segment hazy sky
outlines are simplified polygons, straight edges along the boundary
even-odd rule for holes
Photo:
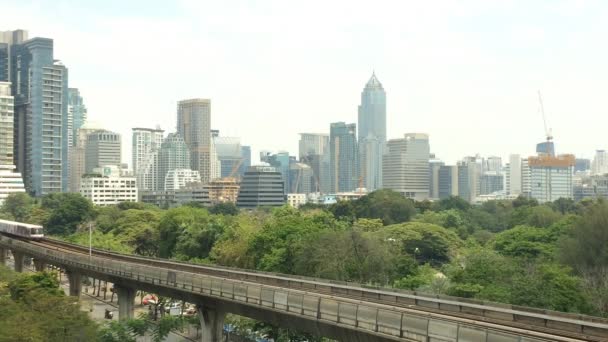
[[[608,1],[420,1],[354,1],[306,0],[249,1],[55,0],[50,1],[0,0],[0,30],[27,29],[33,35],[55,39],[55,55],[69,67],[70,86],[80,88],[92,119],[123,135],[123,160],[130,162],[131,127],[160,127],[174,132],[177,100],[195,97],[212,99],[212,128],[219,129],[224,136],[242,136],[242,142],[253,146],[255,162],[259,149],[286,150],[297,154],[298,132],[328,132],[330,121],[356,122],[361,90],[374,69],[387,92],[388,138],[397,138],[408,132],[430,133],[431,151],[449,163],[475,153],[506,156],[510,153],[533,154],[535,143],[545,140],[542,119],[538,111],[537,90],[542,89],[547,117],[555,137],[557,153],[571,152],[584,157],[592,157],[594,150],[608,147],[608,96]]]

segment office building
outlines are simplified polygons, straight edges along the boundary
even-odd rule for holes
[[[329,177],[331,186],[330,191],[334,193],[339,192],[346,192],[355,190],[359,186],[358,177],[358,145],[356,137],[356,124],[347,124],[343,122],[338,122],[330,124],[330,150],[329,154],[330,166],[329,168],[330,172]]]
[[[510,198],[519,196],[530,197],[531,195],[531,176],[528,159],[522,159],[519,154],[513,154],[509,156],[509,163],[506,164],[504,171],[504,177],[505,183],[504,187],[505,193]]]
[[[269,166],[262,165],[260,166],[252,166],[245,174],[241,182],[238,196],[236,204],[239,208],[252,209],[258,207],[281,206],[286,203],[284,191],[284,182],[280,172],[276,168]]]
[[[87,140],[85,150],[85,173],[91,173],[94,169],[109,166],[116,166],[118,169],[121,165],[121,136],[120,134],[105,130],[95,131],[87,135]]]
[[[155,179],[156,184],[154,186],[159,190],[164,190],[165,179],[167,174],[172,170],[181,169],[189,169],[192,164],[190,160],[191,152],[183,138],[177,133],[170,133],[163,141],[157,155],[158,161],[158,170]]]
[[[584,199],[592,199],[601,198],[608,199],[608,175],[604,174],[605,175],[597,175],[587,176],[583,177],[579,183],[574,185],[573,194],[575,201],[580,201]]]
[[[6,165],[2,164],[0,167],[0,205],[4,204],[4,200],[11,194],[16,193],[25,193],[25,189],[22,178],[20,173],[16,172],[14,165]]]
[[[0,82],[0,165],[9,166],[14,166],[14,160],[13,155],[14,151],[14,98],[11,94],[10,82]]]
[[[132,128],[132,171],[136,178],[139,192],[156,191],[160,190],[162,187],[158,185],[158,153],[164,138],[164,130],[158,128],[154,129],[148,128]],[[164,179],[161,181],[164,183]]]
[[[241,174],[241,178],[251,165],[251,146],[247,146],[243,145],[242,147],[241,145],[241,154],[243,162],[242,161],[241,169],[242,173]]]
[[[531,197],[537,200],[541,203],[554,201],[560,198],[564,198],[573,199],[573,175],[575,159],[574,155],[561,155],[554,157],[541,155],[541,156],[528,158],[531,176]]]
[[[188,147],[190,154],[190,169],[199,171],[202,183],[207,183],[212,179],[211,160],[211,119],[210,100],[206,99],[191,99],[178,101],[177,120],[177,131]]]
[[[439,159],[436,159],[434,154],[430,154],[429,165],[429,197],[432,199],[439,199],[439,172],[442,166],[446,164]]]
[[[591,169],[591,163],[590,159],[576,158],[575,163],[575,172],[582,171],[586,171]]]
[[[438,199],[444,199],[450,197],[459,195],[459,187],[458,189],[459,181],[458,172],[459,168],[455,165],[440,165],[438,172]]]
[[[84,103],[83,98],[80,94],[79,89],[75,88],[68,88],[68,117],[67,121],[68,127],[68,144],[70,148],[74,146],[78,137],[78,130],[85,124],[87,117],[87,109]]]
[[[596,152],[593,160],[591,166],[591,174],[594,175],[599,175],[608,174],[608,152],[605,151],[607,150],[596,150]]]
[[[504,176],[500,172],[494,171],[488,171],[481,175],[480,185],[480,189],[479,194],[482,195],[487,195],[495,193],[503,190],[504,186]]]
[[[200,183],[200,175],[198,171],[189,169],[173,169],[168,171],[165,177],[163,191],[174,191],[186,187],[187,184],[192,183]]]
[[[217,153],[218,159],[220,163],[221,175],[220,173],[221,178],[230,177],[241,178],[247,168],[245,164],[243,153],[243,148],[241,145],[240,138],[236,137],[224,137],[218,136],[213,139]]]
[[[381,84],[374,72],[361,93],[361,103],[358,109],[358,122],[359,128],[358,135],[360,166],[360,173],[364,186],[371,191],[382,187],[382,157],[386,140],[386,94]]]
[[[171,208],[177,206],[176,198],[175,200],[176,195],[174,191],[142,191],[138,190],[139,201],[145,203],[154,205],[160,208],[166,209]]]
[[[480,195],[481,177],[481,164],[477,157],[466,157],[457,163],[458,173],[458,196],[472,203]]]
[[[307,164],[301,163],[295,162],[297,163],[291,163],[289,167],[289,180],[288,193],[293,194],[307,194],[312,192],[316,192],[313,186],[314,178],[313,171],[311,167]]]
[[[288,190],[288,186],[290,181],[289,177],[290,161],[291,160],[288,152],[282,151],[275,153],[268,151],[260,151],[260,162],[266,163],[275,168],[281,173],[282,178],[284,182],[284,193],[287,194]]]
[[[22,174],[27,191],[36,196],[57,192],[67,191],[68,185],[68,75],[67,68],[57,60],[53,54],[53,40],[45,38],[37,38],[27,39],[27,32],[19,30],[3,32],[0,36],[0,67],[3,81],[11,82],[14,99],[14,159],[18,171]]]
[[[483,173],[489,172],[494,173],[498,172],[502,172],[503,167],[502,164],[502,158],[500,157],[495,156],[491,156],[483,160]]]
[[[299,161],[306,164],[311,167],[313,174],[313,178],[312,191],[326,193],[330,191],[331,186],[329,178],[329,134],[309,133],[300,133],[299,150]]]
[[[548,141],[544,142],[541,142],[536,145],[536,149],[537,155],[542,156],[549,156],[554,157],[555,155],[555,149],[554,142],[552,141]]]
[[[220,203],[232,203],[236,204],[239,193],[240,188],[239,184],[235,178],[221,178],[223,179],[218,179],[211,182],[205,186],[208,192],[209,201],[213,205]]]
[[[92,172],[82,177],[80,193],[86,198],[90,199],[95,205],[102,206],[115,205],[124,202],[136,202],[138,199],[138,191],[136,185],[136,181],[135,177],[121,177],[118,165],[109,165],[98,168],[94,168]]]
[[[98,131],[104,131],[97,123],[87,122],[78,131],[76,141],[73,141],[74,145],[69,149],[69,173],[68,192],[80,192],[80,187],[82,175],[86,173],[86,150],[87,136],[91,133]]]
[[[408,133],[401,139],[392,139],[387,142],[387,152],[383,158],[383,184],[385,188],[398,192],[408,198],[419,200],[428,199],[430,190],[429,179],[429,160],[430,152],[429,139],[427,134],[419,133]]]

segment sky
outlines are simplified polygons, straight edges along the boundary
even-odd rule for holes
[[[212,129],[219,129],[222,136],[238,136],[253,149],[253,160],[257,162],[259,150],[286,150],[297,156],[299,132],[329,133],[330,122],[355,122],[362,89],[374,70],[387,92],[387,131],[389,139],[413,132],[429,133],[432,153],[450,164],[468,155],[497,155],[505,158],[511,153],[533,156],[535,145],[546,138],[536,92],[542,92],[547,120],[555,138],[557,152],[592,158],[595,150],[608,148],[608,43],[608,1],[549,0],[521,1],[475,0],[450,1],[418,0],[383,1],[335,0],[287,1],[283,0],[225,1],[180,0],[168,1],[141,0],[69,1],[0,0],[0,30],[28,29],[30,36],[54,38],[55,54],[69,69],[69,86],[81,89],[91,120],[123,135],[123,160],[130,163],[131,127],[162,127],[167,133],[175,131],[177,100],[192,98],[211,98]]]

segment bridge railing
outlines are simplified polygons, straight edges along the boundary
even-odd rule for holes
[[[202,271],[208,275],[266,284],[309,291],[313,291],[348,297],[365,301],[373,301],[391,305],[409,305],[424,308],[430,311],[455,312],[468,315],[523,323],[533,325],[553,328],[555,320],[559,318],[559,326],[563,329],[578,333],[582,333],[581,325],[577,322],[582,321],[608,326],[608,319],[572,313],[567,313],[480,300],[446,296],[406,290],[365,285],[357,283],[314,278],[302,276],[281,274],[261,271],[240,269],[222,266],[196,264],[185,262],[177,262],[165,259],[122,254],[109,251],[102,251],[106,255],[127,260],[135,260],[151,265],[155,265],[159,263],[171,265],[177,269],[195,273]],[[63,244],[78,248],[84,247],[64,242],[59,242]]]
[[[0,236],[0,244],[36,257],[65,266],[112,275],[117,278],[127,279],[234,302],[299,316],[357,330],[392,338],[406,338],[418,341],[426,341],[430,338],[440,341],[498,341],[505,342],[576,341],[576,339],[559,337],[552,333],[532,332],[526,330],[483,323],[478,321],[419,311],[414,309],[385,305],[299,290],[288,289],[238,280],[151,266],[56,250]],[[608,337],[608,325],[583,321],[573,322],[565,322],[558,317],[546,319],[541,327],[587,335],[588,340],[600,341]],[[481,308],[487,313],[495,311],[495,308]]]

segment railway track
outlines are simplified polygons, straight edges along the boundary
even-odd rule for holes
[[[192,264],[162,259],[121,254],[98,249],[92,249],[92,255],[116,260],[210,276],[309,292],[357,301],[365,301],[414,311],[431,317],[456,320],[463,322],[481,323],[492,329],[515,332],[553,341],[573,342],[578,341],[608,341],[608,320],[599,318],[560,313],[550,317],[545,311],[528,308],[528,310],[518,310],[496,307],[490,307],[486,304],[474,301],[460,301],[456,298],[440,299],[435,296],[426,296],[415,293],[396,292],[390,289],[368,288],[356,284],[340,283],[303,277],[299,277],[214,266]],[[38,241],[27,241],[42,247],[82,254],[89,254],[88,247],[48,238]],[[572,331],[572,325],[578,322],[585,322],[598,328],[598,336],[592,335],[579,331]],[[458,306],[460,311],[452,311],[448,308]],[[496,312],[499,314],[487,316],[487,312]],[[501,318],[500,314],[513,319]],[[549,328],[548,319],[553,322]],[[562,323],[563,329],[555,322]],[[515,316],[522,319],[515,321]],[[467,311],[462,311],[465,306]]]

